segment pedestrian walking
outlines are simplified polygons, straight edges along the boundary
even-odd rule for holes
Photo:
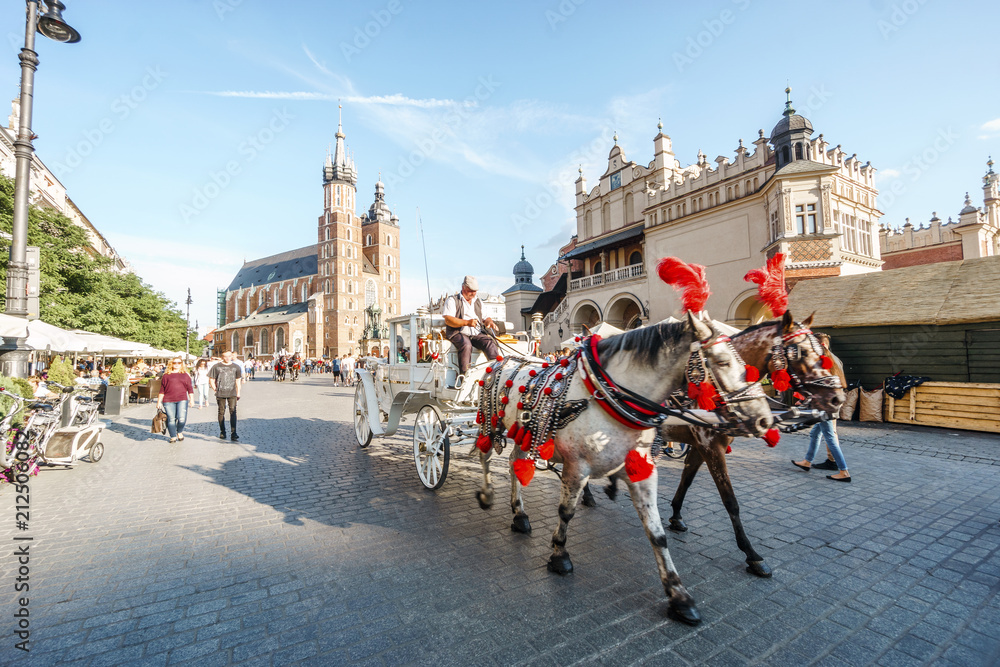
[[[340,386],[342,369],[341,371],[341,362],[340,358],[335,356],[332,361],[332,370],[334,381],[334,386]]]
[[[241,385],[243,374],[241,366],[234,362],[234,355],[230,350],[223,353],[222,361],[214,366],[209,373],[210,386],[215,393],[218,406],[218,418],[220,430],[219,439],[227,438],[225,419],[227,407],[228,408],[231,431],[231,440],[235,442],[239,440],[237,433],[237,403],[240,397]]]
[[[196,364],[194,374],[195,399],[194,403],[197,408],[200,409],[208,406],[209,384],[209,374],[208,361],[202,357]]]
[[[349,353],[345,357],[342,367],[342,373],[345,377],[347,386],[353,386],[355,374],[355,359],[353,355]]]
[[[836,418],[828,421],[821,421],[814,425],[810,432],[810,443],[804,460],[798,461],[792,460],[793,464],[806,471],[811,470],[813,457],[816,453],[821,435],[825,441],[828,451],[828,456],[832,458],[833,464],[838,471],[832,475],[826,475],[828,479],[841,482],[851,482],[851,478],[844,455],[839,445],[839,440],[836,428]],[[846,379],[844,375],[842,363],[830,352],[830,340],[827,334],[816,334],[825,354],[834,361],[834,372],[841,378],[842,386],[846,386]],[[826,461],[815,465],[821,469],[830,469],[830,464]]]
[[[194,389],[191,378],[186,369],[183,360],[179,357],[172,360],[167,367],[161,379],[161,388],[157,398],[157,408],[165,411],[167,418],[166,424],[170,443],[184,440],[183,432],[186,422],[189,401],[193,399]]]

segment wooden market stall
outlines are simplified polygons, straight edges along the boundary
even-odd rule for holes
[[[830,334],[833,352],[843,361],[848,382],[860,381],[865,388],[874,388],[896,373],[928,377],[932,379],[896,401],[887,396],[884,415],[888,421],[1000,432],[1000,257],[993,256],[960,261],[944,262],[850,276],[805,280],[796,284],[790,295],[789,307],[799,320],[816,310],[813,329]]]

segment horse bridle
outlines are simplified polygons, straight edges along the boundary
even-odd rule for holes
[[[793,390],[812,386],[830,388],[843,388],[839,377],[832,373],[826,376],[818,376],[811,378],[801,378],[791,370],[790,363],[800,359],[799,345],[791,341],[804,334],[812,350],[821,357],[825,355],[825,351],[811,330],[803,327],[787,334],[783,334],[781,343],[772,346],[768,365],[772,373],[782,369],[788,373]]]
[[[746,417],[731,407],[732,404],[766,397],[758,382],[750,383],[736,391],[718,395],[719,406],[713,410],[726,420],[727,424],[716,424],[705,422],[679,403],[675,408],[656,403],[633,391],[614,382],[597,358],[596,351],[600,336],[592,335],[583,340],[577,352],[584,370],[584,384],[594,397],[607,411],[617,413],[619,422],[626,423],[631,422],[632,428],[659,428],[667,417],[677,417],[694,426],[700,426],[729,434],[746,432]],[[732,346],[730,338],[720,335],[709,339],[692,343],[692,352],[687,365],[687,376],[690,382],[692,368],[700,368],[704,379],[712,384],[717,392],[721,387],[704,356],[703,348],[720,343],[727,344],[735,361],[742,363],[741,357]]]

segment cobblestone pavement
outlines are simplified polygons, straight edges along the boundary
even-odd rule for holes
[[[192,410],[187,441],[173,445],[147,432],[153,406],[132,407],[109,429],[105,460],[68,470],[47,468],[31,483],[29,532],[15,531],[13,488],[0,489],[0,540],[30,534],[30,655],[14,650],[13,587],[17,565],[9,545],[0,565],[5,589],[0,663],[30,665],[190,664],[531,665],[609,664],[692,665],[990,665],[1000,661],[1000,437],[886,425],[841,426],[853,484],[833,483],[821,471],[801,472],[788,462],[804,454],[805,435],[786,436],[775,450],[758,441],[739,440],[728,459],[747,531],[774,571],[772,580],[749,576],[710,476],[699,474],[684,506],[689,533],[668,533],[671,553],[705,620],[695,629],[669,620],[650,548],[625,492],[614,503],[599,493],[597,508],[581,508],[570,526],[568,546],[577,570],[567,578],[549,574],[545,567],[559,490],[555,476],[540,473],[525,493],[535,535],[511,534],[505,471],[496,476],[499,503],[486,513],[474,501],[479,467],[455,460],[447,482],[437,493],[423,490],[415,476],[408,430],[359,451],[351,425],[351,392],[320,376],[293,383],[253,382],[244,393],[239,443],[218,440],[214,409]],[[681,464],[661,460],[661,510],[666,518]]]

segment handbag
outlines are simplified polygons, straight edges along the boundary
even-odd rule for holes
[[[167,417],[165,411],[161,409],[158,409],[157,413],[152,420],[151,433],[156,434],[163,433],[166,429],[166,425]]]

